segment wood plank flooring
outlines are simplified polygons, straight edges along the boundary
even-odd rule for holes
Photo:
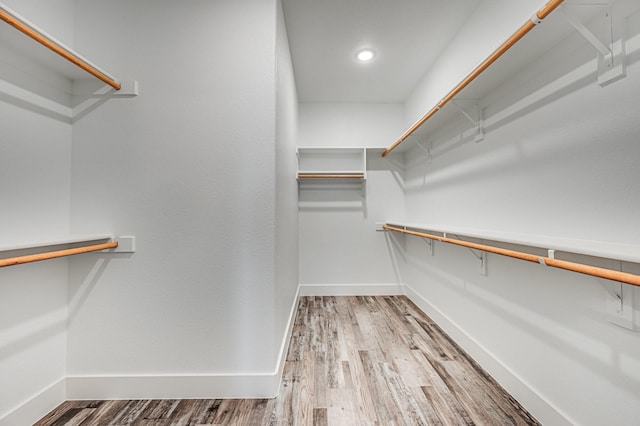
[[[38,422],[37,426],[87,425],[135,425],[146,426],[185,425],[521,425],[538,425],[537,421],[508,394],[465,353],[428,317],[404,296],[357,297],[301,297],[288,352],[279,396],[274,399],[230,400],[70,401],[62,404]]]

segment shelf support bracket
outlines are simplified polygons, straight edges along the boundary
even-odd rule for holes
[[[612,11],[610,7],[605,9],[603,16],[603,33],[605,40],[604,42],[569,12],[563,6],[559,8],[559,14],[597,50],[598,58],[598,84],[603,87],[616,81],[626,76],[625,49],[624,40],[614,41],[613,34]]]
[[[432,161],[432,155],[431,151],[432,147],[432,143],[429,143],[429,147],[427,148],[418,141],[416,139],[415,143],[427,154],[427,162],[431,163],[430,162]]]
[[[605,296],[605,314],[609,322],[618,326],[634,331],[635,316],[634,313],[633,289],[620,282],[610,281],[605,282],[607,292]],[[615,269],[621,272],[622,268],[621,262],[617,260]]]
[[[476,102],[475,107],[476,119],[469,114],[453,100],[450,103],[466,118],[472,123],[475,128],[474,142],[481,142],[484,138],[484,127],[482,110]]]
[[[434,240],[428,239],[421,239],[428,245],[429,249],[429,252],[431,256],[434,256]]]
[[[475,250],[471,248],[468,248],[473,255],[480,261],[479,273],[484,276],[487,276],[487,252],[479,250]],[[456,239],[463,241],[458,235],[455,235]],[[444,237],[447,238],[447,234],[445,232]]]

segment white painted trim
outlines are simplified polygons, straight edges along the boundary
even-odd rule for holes
[[[194,399],[272,398],[274,394],[274,388],[279,382],[280,377],[275,373],[256,374],[184,375],[149,376],[76,376],[67,378],[67,399],[71,400],[144,399]]]
[[[62,378],[30,399],[14,409],[7,413],[4,417],[0,418],[0,426],[32,425],[47,414],[52,410],[65,401],[66,389],[66,379]]]
[[[320,295],[327,296],[360,295],[406,295],[423,311],[428,315],[483,368],[543,424],[570,425],[574,423],[556,407],[542,397],[530,386],[428,301],[409,286],[400,284],[378,284],[368,285],[327,284],[323,285],[300,285],[291,308],[288,326],[283,338],[275,371],[271,373],[221,375],[123,376],[75,376],[61,379],[0,419],[0,426],[10,426],[34,423],[65,400],[108,399],[238,398],[272,398],[278,394],[285,361],[300,296]]]
[[[298,288],[294,297],[287,326],[280,347],[277,363],[272,373],[243,374],[140,376],[75,376],[63,378],[21,405],[13,409],[0,419],[0,426],[12,426],[33,424],[66,400],[115,399],[148,399],[231,398],[272,398],[277,396],[298,306],[300,289]]]
[[[300,286],[298,286],[292,307],[290,312],[287,329],[282,342],[276,367],[276,380],[274,393],[274,397],[278,395],[280,388],[280,383],[284,369],[288,350],[296,315],[298,308],[300,296]]]
[[[538,392],[498,359],[494,355],[462,329],[446,315],[435,307],[426,299],[409,286],[404,286],[406,296],[412,301],[435,322],[487,372],[523,406],[543,424],[564,425],[570,425],[577,424],[560,410],[541,396]]]
[[[278,359],[273,372],[248,374],[174,375],[152,376],[81,376],[67,377],[67,399],[72,400],[103,399],[184,399],[197,398],[201,399],[210,398],[218,399],[247,398],[273,398],[278,394],[290,339],[292,332],[298,305],[300,288],[296,292],[290,313],[287,328],[284,334],[280,347]]]
[[[403,284],[301,284],[299,292],[301,296],[366,296],[405,295]]]

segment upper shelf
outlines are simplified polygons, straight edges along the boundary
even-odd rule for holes
[[[297,177],[299,181],[306,180],[366,180],[366,148],[298,148],[297,152],[298,162],[298,172]]]
[[[120,237],[116,238],[112,233],[99,233],[97,234],[67,235],[39,240],[28,241],[22,240],[13,242],[5,241],[0,244],[0,253],[26,250],[41,249],[58,246],[71,246],[81,244],[96,242],[118,241],[122,244],[116,252],[135,252],[135,237],[131,236]]]
[[[100,80],[117,91],[122,88],[122,83],[111,75],[56,39],[52,36],[6,6],[0,2],[0,18],[10,26],[0,25],[0,37],[3,45],[38,63],[46,66],[56,72],[72,80],[85,78],[88,74]]]
[[[135,236],[127,236],[116,238],[109,234],[96,234],[94,235],[77,235],[39,241],[0,245],[0,268],[47,260],[55,259],[87,253],[98,252],[117,253],[135,253]],[[4,257],[4,253],[12,253],[14,252],[29,252],[29,254],[23,254],[13,257]],[[65,249],[60,249],[63,245]]]
[[[36,241],[5,242],[0,245],[0,252],[12,251],[61,245],[67,245],[71,244],[105,240],[109,240],[113,239],[113,234],[103,234],[81,235],[70,235]]]
[[[520,73],[525,67],[529,66],[564,39],[577,30],[587,38],[592,35],[581,23],[590,21],[608,8],[606,4],[551,0],[517,31],[454,87],[438,102],[383,153],[383,157],[394,151],[403,152],[416,145],[403,142],[411,141],[419,143],[425,142],[434,131],[462,114],[474,124],[477,141],[483,137],[483,122],[486,118],[482,116],[483,101],[489,97],[507,81]],[[608,77],[611,81],[620,76]],[[616,56],[615,61],[622,60]]]

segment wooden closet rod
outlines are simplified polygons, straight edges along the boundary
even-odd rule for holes
[[[636,286],[640,286],[640,276],[628,273],[601,268],[578,263],[554,259],[552,258],[485,245],[423,233],[390,226],[384,224],[383,229],[387,230],[452,244],[501,255],[557,268],[624,283]]]
[[[95,77],[117,90],[121,90],[121,84],[83,59],[73,53],[53,40],[47,35],[26,22],[22,19],[6,10],[4,7],[0,7],[0,18],[15,28],[36,41],[64,58]]]
[[[0,267],[4,267],[52,259],[63,257],[109,249],[118,248],[118,242],[110,242],[112,243],[107,243],[82,247],[57,251],[48,252],[5,259],[0,259]]]
[[[528,20],[524,25],[477,67],[460,83],[451,91],[435,106],[398,139],[393,145],[382,153],[382,157],[386,157],[390,153],[410,136],[428,120],[433,116],[497,60],[520,40],[540,22],[543,20],[561,4],[565,0],[551,0],[539,11],[535,14],[535,18]]]
[[[363,179],[365,174],[299,174],[298,177],[300,179]]]

